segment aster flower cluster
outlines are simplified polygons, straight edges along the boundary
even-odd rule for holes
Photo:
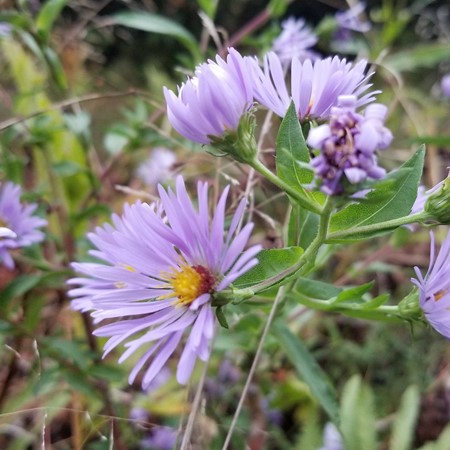
[[[126,349],[119,361],[123,362],[141,348],[146,348],[128,377],[133,382],[141,370],[146,366],[142,381],[143,388],[147,389],[180,343],[187,328],[191,330],[178,364],[177,379],[182,385],[188,381],[197,358],[207,361],[210,350],[209,344],[214,334],[215,320],[212,307],[212,295],[224,290],[237,278],[258,263],[255,256],[260,250],[259,244],[245,250],[253,226],[251,222],[238,230],[245,206],[245,198],[241,201],[225,233],[225,206],[228,193],[227,187],[220,197],[213,218],[209,216],[207,187],[205,183],[198,183],[198,210],[188,196],[182,177],[177,177],[176,193],[159,188],[161,203],[151,205],[139,202],[125,207],[123,216],[113,215],[113,224],[98,228],[88,236],[97,249],[90,252],[105,263],[73,263],[74,270],[84,275],[69,280],[69,284],[78,286],[69,291],[74,309],[91,312],[96,323],[106,319],[114,321],[96,329],[95,335],[109,338],[104,348],[104,356],[126,340]]]
[[[368,178],[379,179],[385,175],[385,170],[378,166],[375,151],[379,149],[386,149],[392,141],[392,134],[383,124],[387,110],[385,106],[380,104],[373,104],[368,106],[363,116],[355,111],[357,102],[356,97],[352,96],[339,96],[339,106],[332,108],[330,123],[322,125],[310,131],[307,142],[311,147],[321,149],[320,153],[311,162],[317,176],[322,182],[321,188],[326,194],[335,195],[343,192],[345,181],[354,184],[360,183]]]
[[[33,203],[26,205],[21,202],[21,196],[22,192],[21,187],[10,182],[0,183],[0,263],[11,269],[14,268],[14,261],[11,255],[13,250],[40,242],[44,239],[44,233],[39,229],[47,224],[46,220],[34,215],[38,205]]]
[[[360,32],[368,32],[371,28],[371,24],[368,22],[361,19],[361,15],[364,13],[366,5],[362,2],[357,2],[351,7],[346,11],[338,11],[335,16],[337,22],[340,28]]]
[[[255,101],[271,110],[280,117],[284,117],[291,102],[294,101],[300,121],[319,120],[326,120],[340,95],[353,95],[357,97],[356,106],[360,107],[374,100],[374,95],[378,92],[369,92],[371,85],[367,83],[371,75],[364,74],[368,63],[362,60],[355,65],[337,57],[314,60],[306,59],[303,63],[297,55],[290,58],[290,93],[285,81],[284,58],[271,51],[264,57],[263,69],[256,58],[242,56],[231,47],[226,61],[218,56],[216,62],[210,61],[197,67],[194,77],[187,80],[178,90],[178,95],[164,87],[164,93],[167,103],[168,117],[173,127],[182,135],[190,140],[204,144],[211,144],[228,133],[237,131],[242,121]]]

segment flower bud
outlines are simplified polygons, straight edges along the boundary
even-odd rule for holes
[[[450,177],[447,177],[442,183],[441,188],[429,196],[425,204],[424,210],[429,213],[432,219],[434,219],[443,224],[450,224]]]
[[[417,288],[414,288],[408,295],[401,300],[398,306],[399,313],[402,317],[407,320],[420,320],[422,316],[422,311],[419,304],[419,292]]]
[[[207,136],[210,140],[210,145],[224,154],[232,156],[236,161],[244,163],[250,163],[255,159],[257,152],[257,146],[255,136],[255,119],[253,113],[246,113],[241,118],[238,125],[237,130],[226,130],[222,136]]]

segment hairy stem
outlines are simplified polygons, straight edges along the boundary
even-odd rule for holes
[[[277,186],[284,191],[291,197],[301,206],[308,210],[313,212],[317,214],[322,214],[322,210],[319,205],[315,202],[299,194],[299,192],[281,179],[271,171],[263,164],[256,158],[249,163],[252,167],[271,182]]]

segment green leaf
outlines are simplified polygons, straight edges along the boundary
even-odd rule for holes
[[[311,193],[305,190],[302,185],[311,183],[314,177],[314,173],[309,165],[310,157],[309,152],[297,115],[294,103],[292,101],[279,129],[276,141],[276,164],[277,174],[283,181],[287,183],[298,192],[302,196],[318,203],[322,204],[325,198],[324,194],[320,192]]]
[[[359,227],[376,224],[403,217],[408,215],[415,200],[423,166],[425,147],[423,146],[405,163],[397,170],[391,172],[382,180],[374,184],[373,190],[357,203],[352,203],[332,216],[329,230],[331,235],[327,243],[353,241],[385,233],[386,229],[367,232],[358,231]],[[351,229],[355,229],[353,235],[340,238],[333,238],[332,233]]]
[[[277,320],[273,326],[272,331],[276,338],[283,348],[287,357],[293,364],[305,383],[308,385],[312,393],[329,416],[330,420],[337,424],[339,423],[339,414],[338,405],[335,392],[326,374],[321,368],[305,346],[288,328],[281,320]],[[360,447],[360,450],[366,447]]]
[[[450,46],[446,43],[432,43],[428,44],[416,45],[411,48],[399,51],[386,57],[382,63],[390,69],[398,71],[410,71],[419,68],[431,68],[450,58]]]
[[[342,291],[337,296],[333,301],[333,305],[345,302],[352,302],[356,301],[360,302],[362,300],[362,296],[370,290],[373,286],[375,282],[370,282],[359,286],[349,288]]]
[[[131,138],[121,133],[119,133],[113,130],[108,132],[104,137],[103,144],[107,151],[112,155],[116,155],[122,152],[129,143]]]
[[[4,289],[0,290],[0,300],[1,310],[5,309],[6,307],[13,298],[21,296],[35,287],[46,277],[46,274],[41,274],[37,275],[20,275],[7,285]]]
[[[233,282],[234,287],[241,289],[252,287],[254,285],[280,274],[285,270],[296,264],[303,253],[303,249],[299,247],[286,247],[288,248],[262,250],[257,256],[259,264]],[[281,278],[272,284],[272,285],[283,280],[285,278]]]
[[[336,286],[335,285],[320,281],[306,278],[300,278],[296,284],[295,291],[301,292],[305,296],[322,300],[327,300],[331,298],[336,297],[343,289]]]
[[[123,381],[126,376],[124,370],[122,366],[118,366],[108,365],[103,363],[101,364],[96,364],[92,366],[88,369],[87,374],[96,378],[106,380],[109,382],[119,382]]]
[[[450,135],[435,135],[433,136],[421,136],[413,137],[409,139],[409,142],[421,144],[427,144],[439,146],[446,147],[450,146]]]
[[[363,384],[359,375],[354,375],[346,384],[343,389],[340,412],[341,416],[341,422],[340,426],[343,436],[346,450],[374,450],[377,448],[376,443],[376,436],[375,434],[376,426],[374,414],[373,395],[369,387]]]
[[[44,38],[47,43],[50,32],[54,23],[58,17],[61,11],[67,3],[67,0],[47,0],[43,5],[38,14],[36,21],[36,29],[39,35]]]
[[[198,45],[194,36],[185,28],[176,22],[163,16],[142,11],[138,12],[127,12],[129,11],[116,14],[111,17],[113,24],[120,25],[147,32],[171,36],[177,39],[186,46],[186,47],[197,60],[199,54]]]
[[[393,450],[410,450],[414,436],[415,426],[418,415],[420,403],[420,393],[418,387],[414,385],[410,385],[406,390],[402,396],[399,409],[396,414],[390,439],[389,448]]]
[[[58,87],[64,90],[68,87],[66,76],[60,61],[59,57],[53,49],[49,47],[43,47],[42,50],[45,57],[45,60],[50,70],[52,76]]]
[[[91,358],[84,346],[85,345],[75,341],[70,341],[53,337],[45,337],[41,339],[41,344],[46,344],[40,347],[43,352],[51,356],[56,355],[64,360],[70,361],[84,371],[88,368]]]
[[[288,245],[300,246],[305,249],[309,247],[309,246],[317,235],[320,221],[320,219],[318,215],[301,207],[298,205],[292,205],[292,209],[290,214],[288,228],[288,240],[287,238]]]
[[[229,326],[225,315],[222,307],[217,307],[216,310],[216,316],[220,325],[224,328],[229,329]]]
[[[197,2],[199,6],[210,18],[214,18],[217,9],[218,1],[219,0],[197,0]]]
[[[68,161],[62,161],[52,164],[52,170],[58,175],[63,177],[67,176],[71,176],[76,174],[86,172],[86,169],[79,164],[72,161],[66,160]]]
[[[449,446],[450,438],[450,425],[447,425],[441,433],[436,443],[436,450],[448,450]]]

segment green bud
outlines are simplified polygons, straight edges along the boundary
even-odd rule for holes
[[[256,158],[257,150],[257,146],[255,136],[255,116],[250,112],[243,115],[240,120],[237,130],[226,130],[222,137],[212,136],[207,136],[211,141],[211,146],[220,151],[222,155],[229,155],[239,162],[244,163],[251,163]]]
[[[424,210],[434,219],[442,224],[450,224],[450,177],[447,177],[443,182],[440,189],[430,195],[427,200],[425,204]]]
[[[402,300],[401,300],[398,306],[398,310],[402,318],[409,320],[420,320],[423,316],[422,310],[419,304],[419,292],[417,288],[415,288]]]

